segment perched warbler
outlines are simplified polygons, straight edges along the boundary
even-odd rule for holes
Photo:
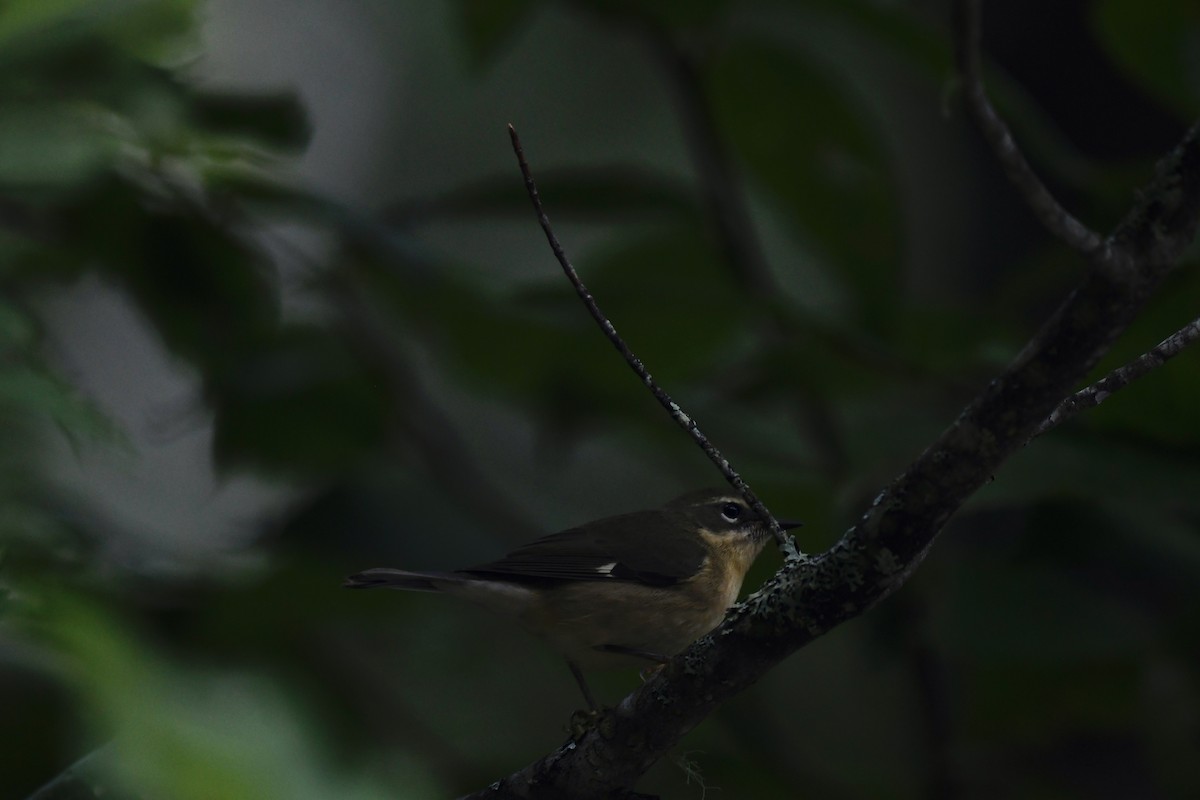
[[[344,586],[355,588],[383,587],[403,590],[441,592],[461,597],[518,619],[525,627],[565,655],[568,664],[590,708],[597,708],[581,669],[635,665],[638,661],[663,663],[717,625],[737,597],[747,571],[772,534],[768,522],[754,512],[739,495],[728,490],[708,489],[688,493],[659,508],[604,518],[537,539],[492,562],[449,572],[417,572],[386,568],[370,569],[348,577]],[[780,522],[782,529],[795,528],[801,523]]]

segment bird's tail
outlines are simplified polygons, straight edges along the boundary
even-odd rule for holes
[[[343,585],[346,588],[369,588],[382,587],[402,590],[435,592],[441,591],[447,582],[458,583],[462,577],[447,573],[421,573],[389,568],[374,568],[347,577]]]

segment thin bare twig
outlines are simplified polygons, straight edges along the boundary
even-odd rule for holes
[[[693,418],[685,412],[655,381],[641,360],[632,351],[603,312],[571,263],[553,231],[550,221],[543,208],[537,187],[525,157],[519,137],[511,123],[508,128],[512,144],[527,190],[544,233],[555,256],[572,285],[601,330],[672,418],[681,426],[705,453],[731,485],[761,517],[768,520],[779,548],[788,560],[801,557],[793,539],[785,534],[774,517],[735,470],[729,462],[702,432]]]
[[[980,65],[980,43],[981,15],[980,0],[959,0],[955,5],[955,58],[967,107],[977,126],[1010,180],[1036,217],[1050,233],[1080,252],[1100,258],[1105,252],[1103,238],[1076,218],[1059,203],[1032,169],[1013,137],[1007,125],[992,106],[983,84]]]
[[[1072,395],[1059,404],[1035,432],[1031,438],[1035,438],[1058,426],[1083,410],[1097,406],[1115,392],[1160,366],[1200,338],[1200,318],[1197,318],[1147,352],[1136,359],[1110,373],[1104,378]]]

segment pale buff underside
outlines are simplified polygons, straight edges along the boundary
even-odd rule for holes
[[[704,535],[719,558],[707,558],[695,579],[669,588],[657,588],[624,581],[582,581],[535,591],[519,584],[482,580],[443,583],[439,589],[516,616],[523,625],[564,655],[586,669],[646,666],[647,660],[597,651],[596,646],[615,645],[671,657],[720,623],[727,609],[735,602],[747,570],[763,544],[743,538]]]

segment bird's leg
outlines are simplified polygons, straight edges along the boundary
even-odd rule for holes
[[[653,675],[659,671],[670,661],[669,657],[659,653],[618,645],[607,644],[595,646],[595,650],[620,655],[625,655],[648,660],[654,663],[638,672],[644,683]]]
[[[604,644],[602,645],[596,645],[594,649],[603,652],[640,658],[654,662],[659,665],[664,665],[670,662],[670,657],[650,651],[618,645],[610,644]]]
[[[567,663],[588,705],[588,710],[578,710],[573,713],[569,725],[569,731],[574,739],[578,739],[597,724],[600,716],[600,712],[589,689],[581,669],[577,663],[568,658]]]
[[[572,660],[568,659],[567,664],[571,671],[587,703],[589,712],[596,713],[598,709],[582,672],[578,664]]]

